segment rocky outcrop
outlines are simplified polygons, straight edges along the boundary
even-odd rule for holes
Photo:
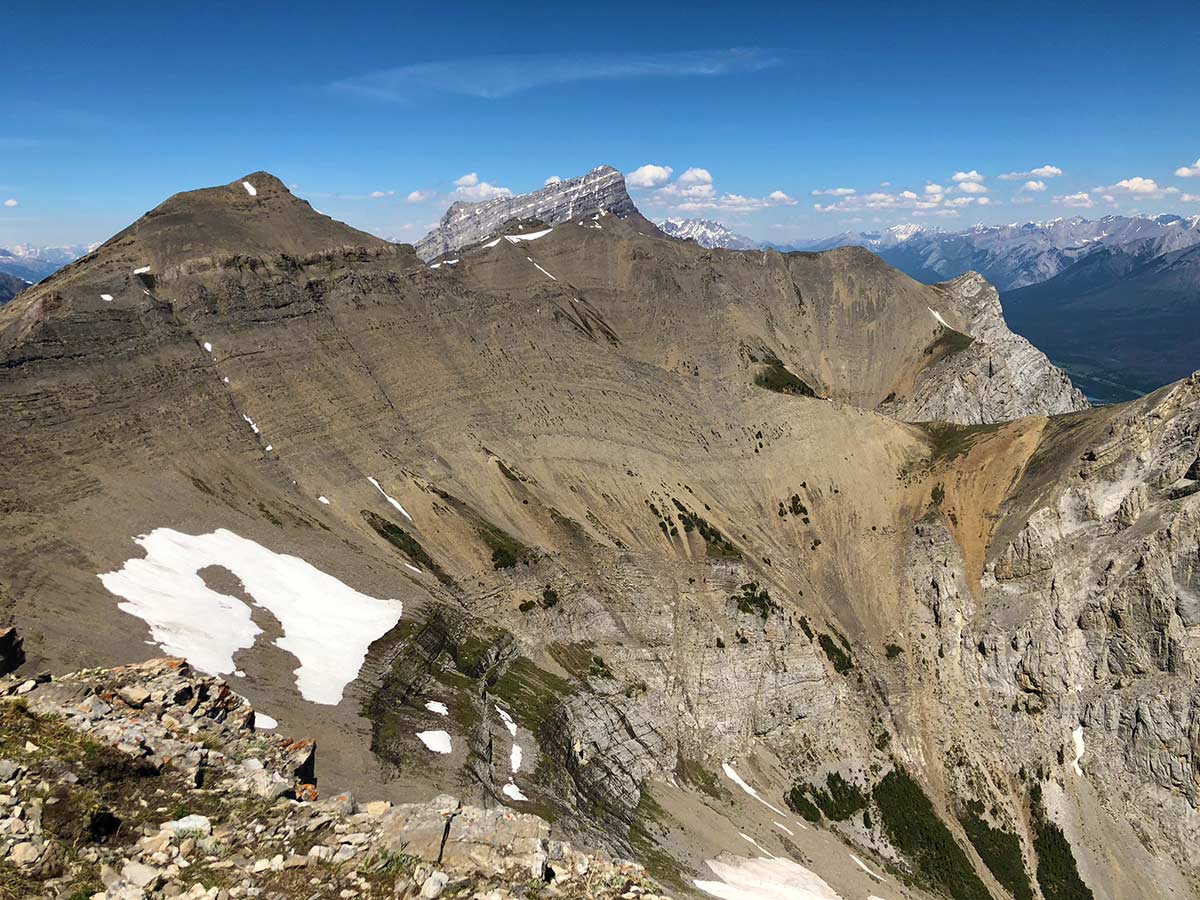
[[[552,226],[601,211],[622,217],[637,213],[637,209],[627,192],[623,174],[608,166],[600,166],[581,176],[564,180],[526,194],[498,198],[474,203],[459,201],[450,206],[437,226],[414,245],[418,255],[427,260],[476,243],[493,234],[509,219],[536,219]]]
[[[146,900],[159,897],[218,898],[309,895],[373,898],[468,896],[502,900],[523,895],[528,884],[551,885],[556,896],[572,898],[658,897],[658,891],[640,866],[583,853],[549,837],[549,824],[534,815],[470,806],[447,794],[413,803],[360,802],[344,791],[320,799],[312,782],[315,745],[254,730],[255,711],[219,680],[198,675],[180,660],[162,659],[110,670],[86,670],[55,679],[0,682],[0,855],[8,865],[3,888],[14,896],[90,896],[97,900]]]
[[[911,397],[898,406],[897,415],[909,421],[943,421],[964,424],[989,424],[1007,421],[1029,415],[1053,415],[1084,409],[1088,405],[1082,393],[1072,384],[1068,376],[1027,340],[1011,331],[1004,320],[998,292],[977,273],[971,272],[937,286],[963,318],[962,332],[972,340],[959,350],[950,345],[940,359],[920,374]],[[948,344],[954,335],[946,334]]]

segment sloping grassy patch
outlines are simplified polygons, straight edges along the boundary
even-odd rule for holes
[[[751,615],[756,615],[765,621],[772,613],[780,611],[780,607],[770,596],[767,588],[761,588],[757,582],[751,581],[740,586],[738,594],[733,595],[729,598],[736,602],[737,608],[740,613]]]
[[[521,563],[528,563],[534,556],[533,550],[500,528],[480,519],[476,524],[476,532],[492,552],[491,561],[496,570],[512,568]]]
[[[965,350],[973,344],[975,339],[969,335],[949,328],[943,328],[940,334],[926,348],[923,354],[933,357],[933,361],[938,361]]]
[[[435,562],[418,541],[402,528],[389,520],[369,510],[361,510],[361,514],[364,519],[380,537],[387,541],[407,556],[416,564],[428,570],[443,584],[448,586],[454,583],[452,578]]]
[[[836,671],[840,674],[845,674],[853,668],[853,660],[849,653],[831,637],[827,634],[822,632],[817,635],[818,642]]]
[[[957,900],[991,900],[990,895],[975,871],[965,851],[956,841],[917,782],[898,766],[887,774],[874,788],[873,797],[879,809],[883,832],[889,841],[909,862],[918,881]]]
[[[982,818],[983,806],[979,801],[971,801],[958,816],[968,838],[983,861],[997,881],[1017,900],[1033,900],[1033,892],[1022,854],[1020,838],[1012,832],[994,827]]]
[[[1043,804],[1040,785],[1035,785],[1031,792],[1031,808],[1034,833],[1034,849],[1037,856],[1036,878],[1045,900],[1094,900],[1094,895],[1080,877],[1072,849],[1061,829],[1047,817]]]
[[[679,501],[673,498],[671,499],[679,515],[679,519],[686,533],[697,532],[705,542],[706,556],[721,559],[742,559],[742,554],[720,531],[698,514],[692,511]]]
[[[812,799],[827,818],[834,821],[844,821],[859,811],[866,808],[869,798],[857,785],[846,781],[840,773],[832,772],[827,775],[825,789],[813,787],[809,789]]]

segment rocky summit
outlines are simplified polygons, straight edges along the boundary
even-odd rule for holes
[[[1200,894],[1200,660],[1200,374],[1123,405],[1090,408],[1065,374],[1006,325],[995,288],[974,272],[931,286],[914,281],[860,246],[817,253],[714,249],[664,236],[629,204],[619,172],[601,169],[531,195],[449,210],[432,244],[394,245],[322,216],[266,172],[173,196],[107,242],[0,308],[0,601],[5,678],[0,684],[0,897],[672,897],[969,900],[1184,897]]]
[[[623,174],[609,166],[599,166],[582,176],[556,181],[537,191],[517,196],[501,196],[477,202],[457,201],[449,207],[436,227],[416,243],[415,248],[421,259],[430,260],[442,254],[452,253],[491,236],[511,219],[535,219],[550,225],[556,225],[602,211],[621,217],[637,214],[637,209],[627,192]]]

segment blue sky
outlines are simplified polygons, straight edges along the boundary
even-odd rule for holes
[[[418,238],[454,198],[525,191],[605,162],[637,176],[634,197],[648,214],[715,217],[752,236],[781,241],[918,220],[947,227],[1124,211],[1200,213],[1200,80],[1195,76],[1200,19],[1188,4],[1122,3],[950,4],[458,4],[316,4],[24,3],[5,12],[0,91],[0,245],[88,242],[105,239],[172,193],[267,168],[328,214],[389,238]]]

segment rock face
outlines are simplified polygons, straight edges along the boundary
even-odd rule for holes
[[[25,662],[25,656],[22,639],[15,628],[14,627],[0,628],[0,675],[7,675]]]
[[[564,180],[527,194],[499,198],[473,203],[462,201],[456,202],[446,211],[437,227],[416,243],[415,248],[420,258],[429,260],[474,244],[496,233],[503,224],[511,219],[537,219],[549,225],[555,225],[604,210],[618,217],[624,217],[638,212],[627,192],[623,175],[609,166],[600,166],[581,176]]]
[[[937,286],[965,319],[961,331],[973,340],[966,348],[951,352],[926,369],[918,379],[911,398],[899,405],[896,414],[910,421],[944,421],[965,424],[990,424],[1008,421],[1027,415],[1054,415],[1085,409],[1088,405],[1082,393],[1071,383],[1070,379],[1030,342],[1010,330],[1004,320],[998,292],[979,275],[972,272]]]

